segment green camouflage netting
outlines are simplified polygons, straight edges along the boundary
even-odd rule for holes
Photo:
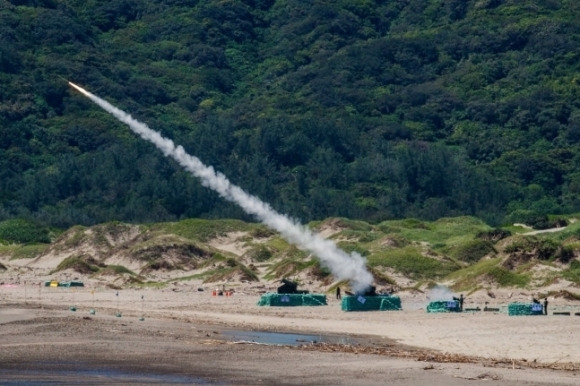
[[[454,312],[461,312],[460,306],[458,301],[452,300],[450,301],[436,301],[430,302],[426,309],[428,313]]]
[[[327,300],[326,295],[322,294],[287,294],[267,293],[262,295],[257,305],[260,306],[280,306],[284,307],[293,306],[318,306],[327,305]]]
[[[535,315],[543,315],[543,305],[536,303],[510,303],[508,306],[508,315],[512,316]]]
[[[394,296],[378,296],[346,296],[342,298],[341,306],[343,311],[381,311],[402,310],[400,297]]]

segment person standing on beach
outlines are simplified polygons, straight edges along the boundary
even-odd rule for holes
[[[341,292],[340,287],[337,287],[336,293],[336,297],[337,299],[341,299]]]
[[[544,300],[543,309],[544,315],[548,315],[547,311],[548,305],[548,301],[547,296]]]

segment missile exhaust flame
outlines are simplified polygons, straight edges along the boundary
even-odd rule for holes
[[[68,80],[68,84],[86,96],[90,98],[90,93],[79,86],[69,81]]]
[[[67,82],[74,88],[120,121],[128,125],[131,130],[146,140],[151,142],[168,157],[172,158],[188,171],[200,179],[202,185],[215,191],[226,200],[236,203],[247,213],[253,215],[265,225],[278,232],[289,242],[313,253],[320,261],[322,265],[329,269],[334,277],[339,280],[348,280],[355,293],[362,293],[371,286],[373,278],[366,268],[366,261],[361,255],[355,252],[349,254],[339,248],[335,243],[316,234],[306,227],[281,214],[277,213],[270,205],[251,195],[229,181],[224,174],[215,171],[213,167],[204,165],[197,157],[187,154],[181,145],[175,146],[173,141],[164,137],[158,132],[151,129],[146,125],[134,119],[128,114],[77,85],[71,82]]]

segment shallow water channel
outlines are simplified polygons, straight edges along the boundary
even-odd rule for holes
[[[217,337],[230,341],[239,341],[270,345],[276,345],[295,346],[318,343],[341,344],[357,344],[361,343],[361,339],[346,336],[334,335],[303,334],[276,332],[256,331],[229,330],[225,330]]]

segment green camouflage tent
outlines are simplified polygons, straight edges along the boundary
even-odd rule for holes
[[[510,303],[508,306],[508,315],[513,316],[538,315],[543,315],[543,306],[538,303]]]
[[[261,296],[257,304],[259,306],[292,307],[293,306],[318,306],[327,305],[327,299],[325,294],[289,294],[267,293]]]
[[[386,311],[401,310],[401,299],[397,296],[379,295],[377,296],[344,296],[342,299],[341,307],[343,311]]]
[[[458,301],[454,300],[448,301],[436,301],[430,302],[427,308],[427,313],[435,313],[456,312],[461,312],[460,306]]]

